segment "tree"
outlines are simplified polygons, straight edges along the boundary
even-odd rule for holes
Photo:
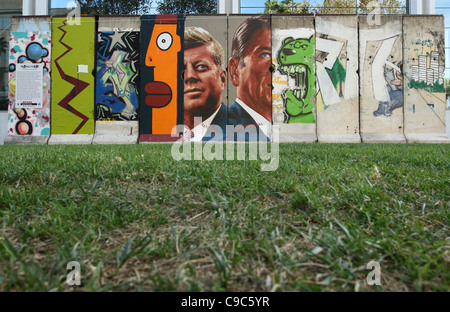
[[[406,5],[405,0],[379,0],[375,1],[371,0],[360,0],[358,8],[359,8],[359,13],[368,13],[373,12],[374,8],[371,4],[371,2],[379,3],[381,14],[406,14]]]
[[[377,8],[373,4],[379,4],[380,14],[399,14],[406,13],[405,4],[405,0],[328,0],[324,0],[322,5],[318,4],[314,9],[310,4],[309,1],[303,0],[302,3],[296,3],[292,0],[282,0],[280,4],[277,0],[267,0],[265,3],[265,13],[310,13],[314,12],[320,14],[346,14],[369,13],[373,12]]]
[[[406,13],[406,9],[405,0],[337,0],[324,0],[323,5],[318,5],[316,11],[317,13],[324,14],[348,14],[365,13],[369,13],[373,12],[378,8],[374,5],[378,4],[379,12],[381,14],[399,14]]]
[[[307,14],[312,12],[310,2],[306,0],[303,0],[303,3],[296,3],[292,0],[282,0],[280,4],[277,0],[267,0],[265,3],[265,9],[264,13],[269,14],[283,13],[298,14]]]
[[[98,15],[119,14],[132,14],[139,15],[144,14],[150,12],[152,0],[107,0],[109,1],[101,0],[79,0],[82,14]]]
[[[358,5],[357,0],[324,0],[323,5],[318,5],[316,11],[317,13],[322,14],[356,14],[357,12]]]
[[[216,0],[159,0],[157,7],[157,11],[161,14],[213,14],[217,12],[217,4]]]

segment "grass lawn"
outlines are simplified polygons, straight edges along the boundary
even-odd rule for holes
[[[261,161],[240,160],[230,161],[176,161],[171,158],[171,144],[104,146],[0,146],[0,291],[353,291],[450,291],[450,144],[317,144],[280,144],[279,169],[271,172],[260,171]],[[78,261],[81,266],[81,286],[66,285],[69,261]],[[373,259],[381,265],[381,286],[369,286],[365,279],[372,270],[365,267]]]

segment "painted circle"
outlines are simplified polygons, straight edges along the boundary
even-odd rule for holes
[[[18,59],[18,63],[23,63],[27,61],[28,60],[27,57],[23,56],[20,56]]]
[[[23,135],[30,134],[29,131],[30,133],[31,128],[29,122],[19,122],[16,129],[19,134]]]
[[[168,50],[171,46],[173,41],[172,35],[170,33],[166,32],[162,33],[157,37],[157,44],[158,48],[164,51]]]
[[[30,60],[37,60],[43,56],[43,50],[42,46],[38,43],[30,43],[26,49],[26,54]]]
[[[26,111],[23,109],[20,109],[16,110],[16,113],[19,118],[25,118],[26,116]]]
[[[16,64],[10,64],[9,67],[9,72],[14,72],[16,68],[15,65]]]

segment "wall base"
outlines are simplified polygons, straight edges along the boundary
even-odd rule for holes
[[[450,143],[450,139],[448,138],[446,133],[405,133],[406,139],[408,143]]]
[[[8,112],[6,111],[0,111],[0,145],[4,145],[4,141],[8,133],[7,126],[6,126],[8,122]]]
[[[361,138],[359,134],[319,134],[318,137],[318,141],[321,143],[361,143]]]
[[[75,135],[51,135],[49,141],[48,139],[48,143],[49,145],[62,144],[92,144],[92,142],[94,135],[92,134],[77,134]]]
[[[175,142],[181,138],[180,136],[174,136],[163,134],[141,134],[139,137],[139,144],[154,143],[170,143]]]
[[[49,136],[41,136],[21,135],[8,135],[5,139],[4,144],[7,145],[7,144],[14,145],[42,145],[47,144],[48,140],[49,140]]]
[[[109,135],[95,135],[93,139],[92,144],[137,144],[138,140],[138,135],[132,135],[134,136],[128,135],[115,135],[111,134]]]
[[[302,134],[284,133],[280,133],[279,138],[279,142],[282,143],[310,143],[317,142],[317,136],[314,134]]]
[[[361,138],[363,143],[406,143],[406,139],[403,134],[385,134],[367,133],[365,134],[361,133]]]

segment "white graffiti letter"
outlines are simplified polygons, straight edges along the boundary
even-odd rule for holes
[[[368,11],[371,10],[367,17],[367,21],[368,25],[381,25],[381,20],[380,16],[381,12],[381,7],[378,1],[372,1],[368,3],[367,7]]]
[[[81,20],[80,18],[81,14],[81,10],[80,3],[77,1],[72,1],[67,4],[67,9],[73,9],[67,16],[67,21],[68,25],[81,25]],[[71,18],[74,17],[73,19]]]
[[[316,49],[324,52],[328,53],[326,59],[323,63],[316,61],[317,73],[317,77],[324,101],[325,105],[330,105],[339,103],[340,101],[339,95],[334,87],[329,75],[326,70],[327,69],[331,70],[338,59],[339,56],[343,47],[343,43],[338,41],[329,40],[320,38],[316,38]]]

